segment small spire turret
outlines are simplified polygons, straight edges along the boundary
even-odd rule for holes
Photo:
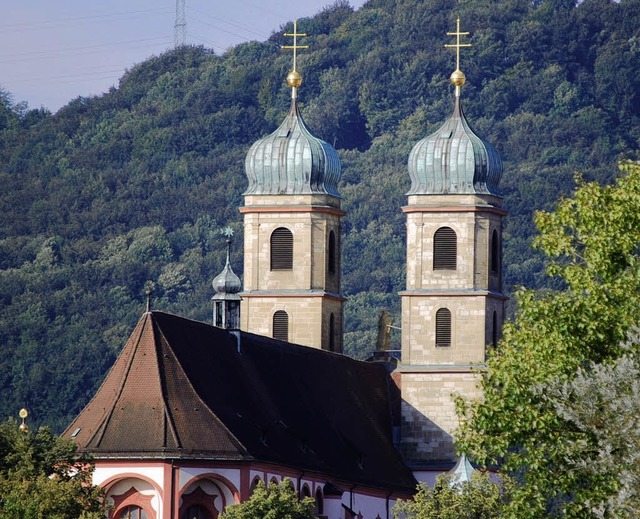
[[[220,232],[227,237],[227,253],[225,266],[220,274],[213,279],[212,285],[216,293],[212,298],[214,302],[213,317],[213,324],[218,327],[228,329],[238,329],[240,320],[240,304],[241,298],[238,294],[242,288],[241,280],[232,270],[230,259],[233,231],[230,227],[227,227]]]

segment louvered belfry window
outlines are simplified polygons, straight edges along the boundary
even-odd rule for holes
[[[436,313],[436,347],[447,347],[451,346],[451,312],[446,308],[440,308]]]
[[[329,274],[335,274],[336,270],[336,243],[335,234],[333,230],[329,232],[328,243],[328,270]]]
[[[433,265],[434,270],[456,270],[457,266],[457,237],[455,231],[448,227],[442,227],[436,231],[434,236]]]
[[[498,232],[494,229],[492,233],[491,244],[491,257],[490,262],[491,266],[490,269],[492,274],[499,274],[500,270],[500,246]]]
[[[293,270],[293,236],[290,230],[283,228],[276,228],[271,235],[270,244],[270,260],[271,270]]]
[[[273,318],[273,338],[284,341],[288,341],[288,328],[289,322],[288,315],[285,311],[279,310],[274,313]]]

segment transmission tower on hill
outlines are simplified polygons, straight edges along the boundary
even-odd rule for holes
[[[174,44],[175,48],[186,45],[186,25],[187,27],[185,4],[186,0],[176,0],[176,17],[174,29]]]

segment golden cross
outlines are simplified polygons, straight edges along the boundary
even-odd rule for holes
[[[457,27],[456,32],[448,32],[447,35],[450,36],[456,36],[456,44],[445,44],[444,47],[449,48],[456,48],[456,70],[460,70],[460,47],[469,47],[473,46],[469,43],[464,44],[460,42],[461,36],[467,36],[471,33],[467,32],[460,32],[460,19],[458,16],[457,21]]]
[[[308,35],[305,33],[297,33],[297,20],[293,21],[294,26],[293,33],[284,33],[284,36],[289,37],[293,37],[293,45],[287,46],[281,46],[282,49],[293,49],[293,71],[297,70],[296,66],[297,64],[297,49],[307,49],[310,47],[307,45],[297,45],[297,37],[305,37]]]

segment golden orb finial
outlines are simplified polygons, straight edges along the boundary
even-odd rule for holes
[[[301,85],[302,81],[302,78],[300,74],[295,70],[294,70],[288,74],[286,79],[289,86],[293,88],[297,88]]]
[[[29,429],[25,421],[28,415],[28,413],[27,409],[23,408],[19,410],[19,416],[22,420],[22,422],[19,427],[20,432],[24,433],[28,432]]]
[[[453,85],[457,87],[459,87],[463,86],[466,80],[465,74],[459,69],[455,71],[450,75],[450,80]]]

